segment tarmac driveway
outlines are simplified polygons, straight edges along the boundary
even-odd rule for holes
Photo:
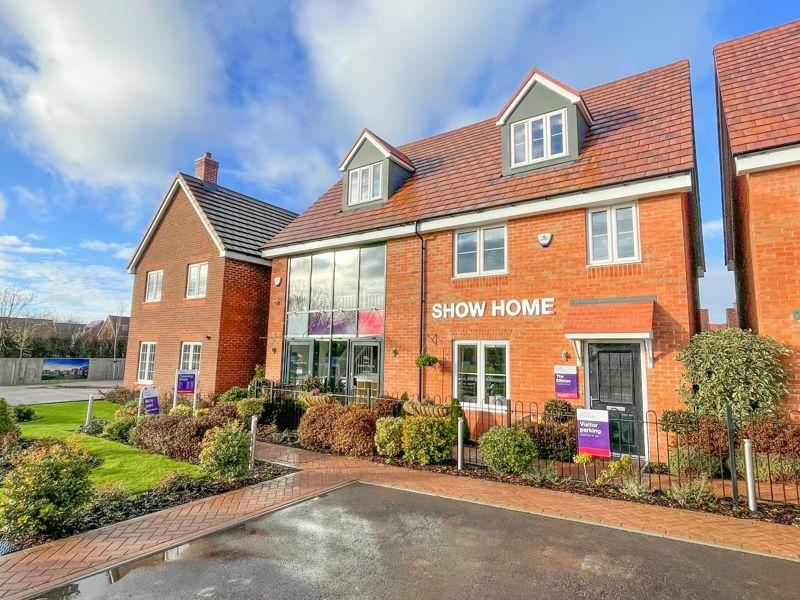
[[[270,598],[293,599],[326,598],[427,598],[441,600],[452,598],[540,598],[572,600],[576,598],[785,598],[800,587],[800,565],[796,562],[753,555],[398,490],[356,483],[230,530],[207,537],[155,557],[97,575],[41,598],[120,599]]]

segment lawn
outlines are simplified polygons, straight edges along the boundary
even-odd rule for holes
[[[177,461],[164,456],[152,453],[123,444],[92,436],[79,435],[79,444],[87,451],[102,458],[104,463],[92,470],[91,479],[95,484],[104,483],[117,483],[122,485],[132,493],[139,493],[152,487],[160,481],[166,474],[179,471],[194,475],[198,475],[198,466]],[[35,421],[19,424],[25,438],[40,438],[45,437],[64,438],[74,434],[76,429],[85,421],[87,401],[36,405],[35,409],[37,417]],[[93,416],[99,419],[111,419],[120,405],[104,401],[94,401]]]

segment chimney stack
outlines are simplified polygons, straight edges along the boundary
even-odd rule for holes
[[[205,152],[203,156],[195,160],[195,176],[199,179],[216,185],[219,163],[211,158],[212,154],[209,152]]]

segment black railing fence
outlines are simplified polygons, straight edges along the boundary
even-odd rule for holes
[[[630,456],[629,472],[624,477],[654,490],[667,489],[693,481],[706,479],[719,497],[745,497],[745,464],[742,439],[749,438],[752,442],[757,500],[796,504],[800,503],[800,411],[739,422],[711,417],[697,417],[685,423],[663,418],[652,410],[640,416],[609,410],[609,433],[612,456],[608,458],[593,457],[587,465],[576,464],[575,457],[578,453],[577,424],[575,413],[557,413],[545,411],[537,402],[505,402],[481,408],[465,402],[460,403],[466,420],[463,464],[483,466],[478,439],[494,426],[521,428],[529,435],[536,449],[535,469],[546,469],[559,477],[594,482],[611,462],[624,455]],[[308,394],[298,387],[266,383],[259,391],[267,400],[264,421],[275,424],[278,430],[296,430],[307,404],[300,400]],[[399,401],[402,396],[394,394],[377,394],[368,387],[353,394],[318,392],[344,405],[357,403],[384,411],[387,406],[385,399]],[[452,401],[449,397],[424,397],[421,402],[415,395],[406,394],[408,401],[414,404],[416,414],[445,415]],[[403,415],[402,403],[393,404],[393,415]]]

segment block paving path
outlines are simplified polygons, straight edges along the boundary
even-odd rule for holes
[[[554,517],[575,520],[649,534],[796,560],[800,560],[800,528],[710,514],[618,501],[392,466],[365,460],[339,457],[259,442],[257,452],[259,458],[293,466],[301,471],[277,479],[176,507],[39,546],[0,558],[0,600],[17,600],[44,592],[89,575],[151,555],[357,481]]]

